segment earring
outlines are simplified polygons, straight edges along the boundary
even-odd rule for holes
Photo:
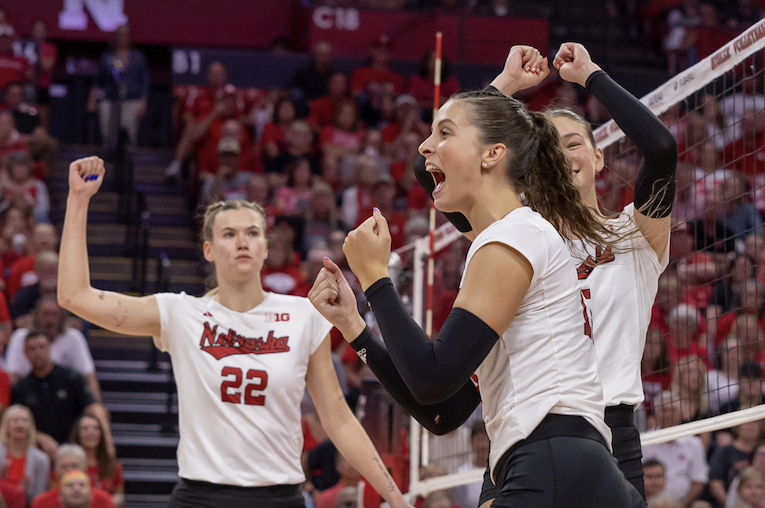
[[[488,167],[488,163],[484,161],[482,164],[484,168]]]

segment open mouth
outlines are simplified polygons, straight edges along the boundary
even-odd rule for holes
[[[430,173],[434,180],[435,186],[433,193],[434,194],[441,190],[444,185],[445,181],[445,176],[443,172],[438,168],[434,165],[430,164],[426,164],[426,170]]]

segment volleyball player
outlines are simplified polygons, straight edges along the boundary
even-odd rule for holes
[[[619,238],[592,215],[582,201],[573,183],[571,165],[563,152],[555,126],[541,113],[531,113],[519,102],[494,90],[454,95],[435,115],[432,135],[419,147],[437,184],[432,194],[439,211],[463,213],[476,235],[468,254],[459,295],[435,342],[431,342],[406,311],[386,273],[391,240],[386,221],[378,211],[348,236],[343,247],[348,263],[361,284],[377,318],[385,344],[376,339],[356,310],[352,292],[338,267],[327,259],[308,297],[317,309],[341,331],[364,360],[392,368],[387,384],[402,379],[416,404],[438,408],[431,413],[437,425],[450,404],[464,415],[471,388],[465,381],[477,372],[486,425],[492,445],[490,456],[491,475],[498,488],[494,506],[592,508],[641,506],[645,504],[619,471],[610,452],[611,432],[603,420],[604,404],[594,345],[582,332],[583,323],[580,290],[562,234],[582,238],[605,251]]]
[[[604,167],[604,154],[597,146],[589,122],[571,109],[551,107],[546,110],[558,130],[565,153],[571,159],[574,182],[584,202],[596,219],[615,229],[633,229],[635,234],[623,236],[610,252],[587,247],[587,242],[577,241],[570,245],[587,314],[585,332],[594,342],[599,361],[599,371],[606,403],[605,420],[613,433],[612,448],[623,474],[645,499],[640,438],[632,414],[643,400],[640,366],[659,277],[668,264],[668,247],[670,232],[670,214],[675,192],[674,178],[677,162],[677,148],[675,140],[660,120],[636,98],[616,83],[592,61],[586,49],[579,43],[563,43],[553,62],[563,79],[580,84],[599,100],[644,157],[635,182],[634,201],[615,217],[608,217],[600,210],[594,178]],[[523,68],[512,61],[512,49],[504,70],[491,84],[508,96],[540,82],[522,68],[541,69],[540,77],[544,77],[546,64],[535,49],[521,46],[525,61]],[[422,163],[418,169],[418,180],[428,190],[435,186]],[[471,227],[462,215],[449,218],[468,237]],[[481,498],[482,503],[491,498],[490,491],[485,488]]]
[[[306,299],[264,292],[259,275],[267,252],[265,215],[258,205],[243,201],[226,201],[210,205],[205,214],[203,232],[205,259],[213,264],[218,283],[218,291],[200,298],[182,294],[161,294],[138,297],[94,289],[90,284],[86,236],[87,211],[90,198],[100,188],[104,173],[104,162],[95,156],[75,161],[70,166],[68,199],[61,245],[58,297],[61,305],[84,319],[117,333],[153,336],[156,346],[171,354],[178,391],[180,441],[178,455],[180,482],[171,496],[170,507],[305,507],[298,485],[305,480],[300,463],[302,436],[300,421],[300,402],[306,385],[326,430],[343,456],[394,506],[408,507],[362,427],[346,405],[331,362],[328,335],[331,326],[311,306]]]

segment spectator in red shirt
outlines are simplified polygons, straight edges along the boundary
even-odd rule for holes
[[[356,69],[351,76],[351,91],[354,97],[362,103],[362,116],[368,124],[376,123],[381,111],[383,95],[387,93],[402,94],[405,89],[405,81],[403,77],[388,67],[390,56],[389,40],[387,36],[383,36],[371,47],[371,61],[369,66]]]
[[[74,472],[81,472],[84,476],[84,478],[87,482],[86,467],[86,455],[84,451],[80,446],[73,444],[64,444],[59,447],[56,454],[55,466],[54,470],[55,474],[55,481],[60,485],[65,476]],[[31,508],[65,508],[60,499],[61,489],[59,485],[34,498]],[[109,494],[88,484],[92,498],[90,508],[116,508]]]
[[[4,24],[0,26],[0,91],[4,92],[8,84],[15,81],[24,82],[31,78],[31,70],[28,61],[25,57],[14,55],[12,46],[15,33],[12,26]]]
[[[701,353],[697,342],[698,328],[700,320],[700,316],[697,310],[692,306],[685,304],[680,304],[671,311],[668,316],[669,336],[668,344],[671,362],[675,365],[683,358],[690,355],[705,357],[706,353]]]
[[[377,207],[386,218],[389,218],[388,222],[391,238],[391,249],[394,250],[404,245],[405,235],[405,227],[407,222],[407,218],[405,214],[394,209],[394,199],[396,194],[396,190],[393,183],[389,177],[387,178],[378,179],[373,188],[372,197],[373,206]],[[357,226],[372,214],[372,209],[360,210],[357,220]]]
[[[6,293],[9,301],[21,287],[31,286],[38,282],[38,278],[35,269],[35,258],[40,252],[49,251],[57,252],[58,248],[58,238],[55,228],[49,224],[39,224],[34,227],[31,237],[26,243],[26,251],[27,255],[19,259],[10,266],[10,271],[7,278]]]
[[[354,497],[346,494],[345,489],[350,488],[356,488],[360,479],[360,475],[339,452],[336,452],[335,467],[340,477],[339,481],[333,486],[325,490],[318,495],[315,506],[317,508],[334,508],[337,506],[346,506],[336,503],[342,492],[343,494],[343,499],[354,499]]]
[[[397,97],[394,103],[396,120],[382,130],[385,155],[392,160],[399,160],[405,156],[406,152],[402,152],[402,142],[406,134],[413,132],[420,136],[420,139],[426,139],[430,134],[430,126],[421,120],[419,107],[415,99],[409,95],[402,95]]]
[[[33,210],[35,220],[39,223],[46,224],[50,222],[48,214],[50,209],[50,199],[46,185],[40,180],[33,177],[33,162],[30,156],[24,152],[14,152],[8,156],[5,166],[5,172],[0,174],[0,186],[4,189],[5,195],[3,199],[13,200],[14,196],[20,196]]]
[[[330,186],[324,182],[316,182],[313,186],[311,192],[311,197],[304,215],[305,220],[304,235],[304,251],[309,252],[318,246],[326,246],[326,242],[328,237],[331,232],[341,228],[340,215],[335,202],[335,195]]]
[[[125,504],[124,491],[124,473],[122,464],[116,460],[109,454],[102,426],[98,419],[88,415],[83,415],[74,423],[70,437],[70,442],[80,445],[86,453],[87,461],[87,474],[93,486],[110,494],[115,505],[119,507]]]
[[[182,109],[181,119],[182,127],[182,133],[176,148],[174,159],[166,170],[166,177],[173,179],[180,175],[182,164],[191,152],[194,142],[191,135],[191,131],[198,116],[207,115],[214,109],[218,96],[227,82],[227,74],[225,66],[219,62],[214,62],[209,65],[207,75],[207,87],[201,90],[199,94],[187,97],[186,102]]]
[[[415,176],[414,168],[419,155],[418,148],[423,139],[415,132],[409,132],[402,137],[401,142],[402,150],[399,150],[405,155],[399,160],[391,164],[390,169],[391,176],[395,184],[398,198],[405,200],[407,204],[406,208],[412,212],[427,209],[430,205],[430,200],[427,194],[419,184],[418,186]]]
[[[329,80],[329,90],[328,94],[321,97],[311,103],[308,121],[317,133],[320,133],[323,128],[332,124],[335,118],[336,109],[339,104],[348,99],[348,90],[347,79],[345,75],[341,73],[334,73]]]
[[[761,111],[748,110],[742,121],[742,133],[740,138],[726,146],[724,152],[724,160],[728,161],[726,168],[734,169],[743,175],[752,176],[765,172],[765,126],[765,114]]]
[[[30,501],[36,496],[42,493],[46,490],[50,474],[50,460],[46,454],[34,446],[36,438],[36,430],[33,416],[30,410],[24,406],[17,404],[9,407],[4,413],[0,425],[0,467],[6,480],[21,487]]]
[[[218,142],[218,157],[219,165],[214,174],[207,173],[203,183],[200,202],[204,204],[222,200],[235,199],[244,199],[246,195],[246,189],[251,174],[239,172],[241,152],[241,147],[237,139],[223,138]]]
[[[281,151],[286,150],[286,132],[296,116],[295,106],[289,98],[281,98],[275,103],[272,122],[265,125],[263,131],[261,138],[261,143],[263,150],[264,163],[277,157]]]
[[[354,185],[344,190],[341,199],[341,218],[344,225],[348,230],[352,229],[359,223],[359,219],[365,220],[369,215],[363,215],[372,209],[373,204],[372,194],[374,185],[378,178],[378,169],[373,158],[366,156],[361,156],[357,161],[355,172],[356,176]]]
[[[275,232],[269,236],[269,252],[261,276],[262,283],[265,290],[281,294],[287,294],[297,296],[307,296],[310,286],[305,279],[300,267],[299,256],[293,251],[293,240],[283,233]]]
[[[337,185],[339,181],[339,166],[342,158],[358,152],[365,134],[358,117],[358,109],[355,102],[349,100],[343,102],[338,105],[333,125],[325,127],[321,132],[319,139],[323,157],[322,175],[324,180],[331,184]]]
[[[289,126],[285,135],[287,147],[274,158],[269,160],[264,164],[264,168],[269,174],[272,186],[278,184],[280,179],[277,175],[284,175],[287,165],[301,158],[305,158],[309,161],[311,168],[313,174],[321,174],[321,169],[319,161],[313,154],[313,131],[308,123],[304,120],[295,120]]]
[[[286,165],[287,181],[287,186],[279,188],[274,195],[274,205],[281,210],[284,215],[301,215],[307,210],[312,194],[313,175],[311,170],[310,161],[305,158],[301,158]]]
[[[431,50],[421,59],[417,74],[413,75],[409,80],[407,93],[415,98],[420,107],[425,113],[426,121],[431,120],[434,101],[434,85],[435,51]],[[455,76],[451,76],[450,67],[448,60],[442,57],[440,94],[439,105],[441,105],[452,95],[460,92],[460,85]]]
[[[664,391],[669,389],[671,380],[670,375],[671,363],[668,348],[662,333],[660,329],[656,327],[650,327],[647,332],[644,352],[641,363],[642,383],[645,396],[644,402],[647,416],[652,416],[653,412],[650,404],[653,399]]]
[[[11,153],[20,152],[29,153],[29,148],[27,143],[21,139],[15,124],[11,111],[2,111],[0,114],[0,165],[5,166],[8,157]]]
[[[22,83],[18,82],[13,82],[8,85],[5,96],[7,108],[13,115],[19,141],[26,142],[31,156],[35,162],[34,173],[37,177],[42,177],[55,163],[58,153],[58,141],[48,134],[47,130],[42,123],[43,117],[39,114],[39,110],[24,103]]]

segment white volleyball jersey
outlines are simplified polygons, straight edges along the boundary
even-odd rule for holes
[[[579,242],[571,247],[572,260],[576,266],[583,300],[586,305],[589,321],[586,332],[593,339],[599,362],[599,372],[607,407],[621,404],[638,405],[644,400],[640,367],[653,304],[656,296],[659,277],[668,264],[669,252],[668,243],[660,260],[657,255],[643,235],[637,231],[616,245],[616,255],[610,251],[603,253]],[[634,203],[627,206],[618,217],[607,221],[606,225],[616,230],[628,231],[635,228],[634,217]]]
[[[490,462],[492,473],[502,455],[515,443],[528,437],[548,413],[582,416],[598,430],[610,447],[611,433],[604,421],[604,404],[601,386],[597,373],[597,358],[592,342],[583,333],[583,311],[576,273],[571,264],[571,257],[562,239],[552,225],[527,206],[516,209],[481,232],[470,247],[465,266],[466,271],[474,254],[483,246],[490,243],[500,243],[510,246],[526,258],[533,268],[533,275],[529,289],[513,321],[476,371],[483,403],[483,414],[487,432],[491,441]]]
[[[162,336],[153,338],[157,348],[170,353],[177,385],[180,440],[178,450],[179,476],[186,479],[247,487],[281,484],[299,484],[305,480],[300,460],[303,443],[300,406],[306,384],[305,379],[309,359],[329,333],[331,326],[305,298],[268,293],[264,301],[248,312],[234,312],[211,298],[168,293],[155,295],[159,306]]]

